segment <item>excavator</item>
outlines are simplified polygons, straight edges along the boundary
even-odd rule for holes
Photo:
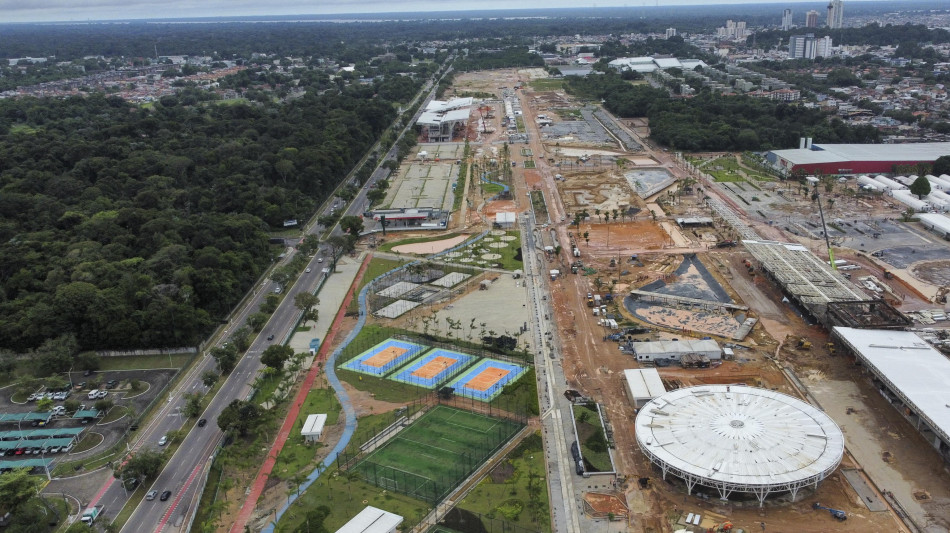
[[[832,517],[839,521],[843,521],[847,520],[847,515],[844,511],[822,506],[818,501],[813,504],[813,509],[816,510],[823,509],[829,511]]]

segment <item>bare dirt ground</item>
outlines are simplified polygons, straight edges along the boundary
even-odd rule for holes
[[[571,214],[585,210],[593,217],[596,209],[605,212],[615,209],[625,209],[631,206],[643,208],[644,204],[633,192],[626,181],[620,175],[617,170],[609,170],[574,172],[562,170],[563,181],[558,188],[561,195],[561,200],[566,210]]]
[[[440,252],[450,248],[465,241],[470,236],[466,234],[446,239],[419,243],[406,244],[393,247],[392,251],[400,253],[427,254],[432,254]]]
[[[627,531],[657,532],[678,529],[674,525],[685,512],[701,512],[709,519],[722,518],[748,531],[759,530],[761,522],[771,531],[900,531],[893,514],[870,512],[840,473],[826,480],[814,494],[801,494],[798,502],[771,501],[761,510],[755,502],[721,502],[715,496],[705,500],[686,496],[681,482],[664,483],[636,445],[631,423],[636,414],[627,400],[622,385],[622,369],[638,367],[637,363],[617,349],[616,343],[603,341],[604,331],[586,307],[586,292],[603,292],[609,282],[617,293],[667,276],[679,263],[678,256],[663,256],[671,252],[671,237],[659,224],[647,219],[633,222],[582,223],[580,228],[568,227],[569,220],[557,227],[563,242],[569,240],[568,231],[576,235],[585,266],[592,266],[598,271],[590,276],[566,275],[552,284],[552,301],[563,350],[567,386],[580,390],[601,402],[614,429],[616,467],[622,476],[633,519],[628,523]],[[668,387],[740,382],[799,394],[774,360],[776,343],[790,335],[812,338],[814,353],[809,363],[820,373],[829,367],[827,354],[821,355],[827,335],[821,330],[803,323],[790,308],[782,304],[780,291],[756,275],[750,277],[741,263],[743,253],[724,249],[700,256],[712,275],[737,303],[746,303],[761,320],[744,343],[751,349],[737,351],[736,359],[713,369],[662,369],[661,374]],[[622,177],[612,170],[577,177],[567,176],[563,184],[551,179],[554,173],[569,174],[548,167],[548,161],[542,160],[538,170],[540,184],[532,173],[529,178],[531,188],[556,189],[555,197],[560,205],[549,206],[549,211],[571,213],[584,208],[595,218],[594,209],[608,201],[613,191],[627,187]],[[575,106],[563,93],[533,93],[529,88],[523,98],[526,123],[542,108]],[[706,213],[695,195],[656,209],[658,218]],[[717,229],[702,228],[685,232],[680,237],[701,248],[731,236],[717,233]],[[839,524],[825,511],[815,512],[810,505],[815,501],[849,512],[849,521]],[[649,153],[680,178],[685,175],[669,162],[668,154]],[[634,120],[628,123],[635,135],[649,132],[646,122]],[[643,267],[627,262],[630,250],[640,250]],[[649,490],[637,489],[637,477],[653,477]],[[632,318],[617,302],[607,310]],[[551,149],[536,142],[531,145],[537,155]],[[766,237],[781,238],[781,231],[765,228]],[[564,265],[574,258],[547,258],[552,262]],[[672,331],[643,336],[647,338],[671,337]],[[620,264],[612,269],[608,262],[620,255]],[[587,231],[589,243],[581,238]]]
[[[670,242],[669,235],[655,222],[648,220],[644,220],[641,215],[641,219],[632,222],[582,223],[579,231],[574,231],[575,235],[588,234],[589,243],[585,241],[582,253],[587,253],[607,258],[618,253],[630,255],[626,252],[638,252],[659,250]]]

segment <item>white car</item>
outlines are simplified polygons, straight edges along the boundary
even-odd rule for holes
[[[321,257],[322,258],[318,258],[317,262],[320,263],[324,262],[323,261],[323,258]]]
[[[99,400],[108,396],[109,392],[105,390],[99,390],[97,396],[96,396]]]
[[[307,273],[309,273],[313,270],[309,267],[305,269],[306,274]]]
[[[167,444],[168,438],[167,440],[167,435],[163,435],[158,442],[158,445],[160,446],[164,446]]]

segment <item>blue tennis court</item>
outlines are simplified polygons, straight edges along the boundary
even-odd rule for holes
[[[429,348],[427,346],[394,339],[387,339],[366,351],[342,365],[342,368],[375,376],[383,376],[407,362],[417,355]]]
[[[501,392],[504,386],[518,379],[527,370],[519,365],[486,358],[482,360],[461,376],[451,382],[449,386],[455,388],[455,394],[483,401],[490,401]]]
[[[440,349],[436,349],[427,353],[397,373],[389,377],[389,379],[431,389],[436,387],[461,372],[477,358],[463,353]]]

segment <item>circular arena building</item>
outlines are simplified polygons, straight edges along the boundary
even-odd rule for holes
[[[741,385],[705,385],[674,390],[650,401],[639,411],[635,422],[636,438],[640,449],[661,469],[664,480],[668,474],[683,478],[690,494],[697,484],[716,489],[724,500],[735,492],[754,494],[761,506],[768,494],[789,491],[794,501],[800,488],[817,485],[836,469],[843,457],[844,437],[838,425],[822,411],[796,398],[769,390]]]

